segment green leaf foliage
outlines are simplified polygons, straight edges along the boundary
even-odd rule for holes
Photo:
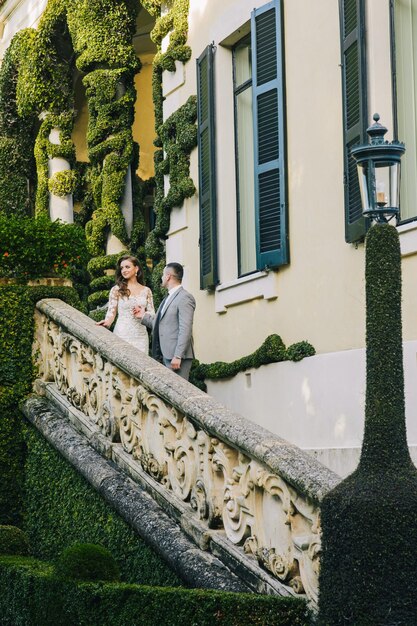
[[[60,223],[59,221],[51,222],[46,216],[40,215],[36,218],[0,215],[0,277],[13,278],[23,281],[50,275],[71,276],[72,271],[85,267],[88,258],[84,230],[77,225]]]
[[[195,96],[190,96],[186,103],[171,115],[158,129],[158,137],[165,150],[157,150],[154,155],[156,191],[154,207],[156,218],[155,226],[147,238],[145,246],[146,255],[153,260],[154,266],[152,286],[156,303],[162,299],[161,287],[159,279],[165,264],[165,249],[164,244],[170,225],[170,214],[172,209],[177,206],[181,206],[185,199],[193,196],[196,190],[190,175],[190,153],[197,144],[197,130],[195,124],[197,116],[197,104]],[[164,175],[169,175],[169,190],[165,196],[164,188]]]
[[[32,349],[34,326],[34,303],[40,299],[48,297],[57,297],[78,308],[82,308],[75,289],[67,287],[60,288],[50,287],[27,287],[23,285],[0,287],[0,351],[1,355],[0,364],[0,524],[21,524],[22,512],[22,497],[25,449],[22,432],[22,417],[18,410],[18,405],[30,391],[34,373],[32,361]]]
[[[0,211],[7,214],[28,215],[33,211],[35,180],[35,164],[33,151],[34,147],[36,120],[35,116],[20,117],[17,111],[18,107],[16,94],[18,74],[22,52],[26,39],[31,31],[27,29],[17,33],[5,53],[0,70]]]
[[[25,533],[19,527],[8,525],[0,525],[0,555],[15,555],[26,556],[29,551],[29,546],[28,539]]]
[[[249,355],[228,363],[226,362],[216,362],[209,364],[201,364],[196,360],[194,360],[190,374],[190,382],[204,391],[206,391],[205,379],[220,379],[233,377],[239,373],[250,368],[257,368],[266,364],[288,360],[299,361],[304,358],[315,354],[315,350],[313,346],[305,341],[300,342],[292,345],[287,349],[279,335],[274,334],[267,337],[262,345],[256,351]]]
[[[87,624],[91,626],[155,626],[159,624],[166,626],[310,626],[312,622],[303,600],[294,598],[249,594],[242,594],[213,591],[153,587],[115,583],[77,583],[63,581],[55,577],[49,564],[31,559],[0,557],[0,611],[3,626],[62,626]]]
[[[120,574],[119,569],[111,553],[104,547],[96,544],[84,543],[76,543],[63,550],[56,561],[55,570],[56,575],[60,578],[82,581],[106,581],[115,582],[120,579]]]
[[[110,290],[106,289],[101,291],[97,291],[88,296],[88,304],[90,309],[93,309],[103,305],[108,301],[109,291]],[[113,283],[114,285],[114,280]]]
[[[67,0],[67,17],[69,30],[74,48],[77,56],[76,63],[78,69],[83,72],[88,72],[98,66],[105,64],[112,68],[129,68],[136,72],[138,65],[138,61],[132,43],[132,38],[135,32],[135,21],[139,3],[110,0]]]
[[[417,541],[417,471],[410,459],[407,444],[405,423],[401,317],[401,255],[397,229],[387,224],[376,224],[369,231],[366,238],[367,364],[367,379],[364,438],[359,466],[356,471],[324,497],[321,509],[323,536],[322,540],[323,548],[320,577],[320,626],[409,626],[417,623],[417,597],[414,582],[417,576],[417,562],[415,556]]]
[[[31,210],[31,199],[28,189],[28,179],[30,175],[31,164],[30,159],[23,155],[21,142],[16,138],[0,136],[0,179],[2,183],[0,186],[0,213],[9,216],[15,215],[20,216],[24,216],[29,214]]]
[[[114,556],[121,573],[122,579],[128,582],[139,582],[144,584],[177,586],[181,584],[179,579],[130,527],[70,465],[67,461],[52,448],[35,429],[29,426],[25,432],[27,450],[24,497],[25,525],[34,556],[52,560],[65,549],[77,543],[99,544],[111,552]]]

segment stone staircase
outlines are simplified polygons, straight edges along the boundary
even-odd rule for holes
[[[39,371],[33,394],[22,407],[25,415],[45,437],[167,562],[189,584],[196,587],[306,597],[313,609],[317,604],[320,545],[320,503],[323,496],[339,482],[340,478],[295,446],[227,409],[215,400],[95,323],[89,318],[60,300],[50,299],[38,302],[35,315],[36,327],[34,351]]]

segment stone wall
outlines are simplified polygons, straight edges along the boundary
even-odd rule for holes
[[[317,600],[317,579],[320,548],[319,508],[322,497],[340,481],[338,477],[295,446],[227,409],[209,396],[101,327],[96,326],[92,320],[61,301],[51,299],[38,302],[36,314],[36,335],[34,352],[37,356],[39,376],[35,389],[46,397],[89,443],[97,451],[148,493],[205,558],[215,557],[250,589],[257,592],[287,595],[306,594],[313,606]],[[64,445],[61,451],[71,460],[72,451]],[[26,414],[34,416],[36,412],[28,404]],[[169,550],[161,539],[159,551]],[[55,430],[48,427],[43,431],[51,433]]]

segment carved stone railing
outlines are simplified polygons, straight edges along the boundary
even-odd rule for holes
[[[35,313],[36,327],[35,351],[39,375],[37,388],[43,388],[56,403],[67,406],[67,415],[101,452],[146,488],[203,550],[209,550],[237,573],[245,571],[246,580],[254,589],[289,595],[305,593],[313,607],[317,602],[320,543],[319,509],[321,498],[341,480],[301,450],[227,409],[192,385],[94,323],[91,319],[59,300],[50,299],[39,302]]]

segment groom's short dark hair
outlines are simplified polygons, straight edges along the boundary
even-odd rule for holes
[[[182,265],[178,263],[174,262],[171,262],[166,265],[166,268],[168,268],[172,271],[169,272],[172,273],[179,282],[182,282],[184,271],[184,269]]]

